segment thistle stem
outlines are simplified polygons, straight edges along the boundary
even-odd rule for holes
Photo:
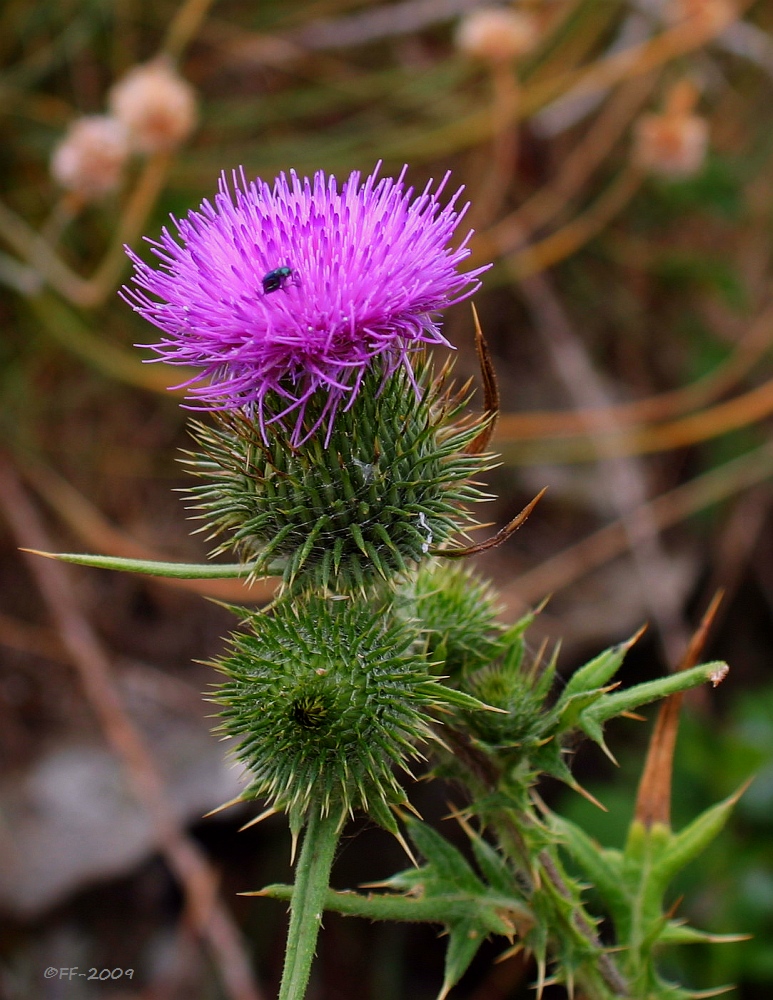
[[[333,857],[339,836],[340,816],[334,813],[323,817],[313,811],[307,825],[300,855],[296,868],[290,911],[290,920],[283,973],[278,1000],[302,1000],[308,983],[317,940]]]

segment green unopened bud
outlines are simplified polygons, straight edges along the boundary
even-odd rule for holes
[[[434,380],[427,361],[419,361],[415,375],[418,393],[403,367],[385,379],[377,364],[367,373],[353,406],[339,413],[327,445],[318,434],[294,449],[278,425],[267,444],[256,421],[237,413],[216,413],[214,427],[196,423],[193,433],[203,452],[189,462],[193,472],[208,481],[191,494],[213,534],[229,534],[216,551],[235,550],[244,562],[257,562],[257,573],[281,572],[287,585],[297,582],[300,587],[323,587],[342,593],[361,590],[380,579],[388,580],[424,558],[456,532],[476,523],[463,504],[486,498],[469,480],[492,464],[490,455],[468,455],[464,450],[486,421],[463,414],[468,400],[452,394],[443,376]],[[317,393],[306,405],[307,420],[314,422],[325,403],[325,393]]]
[[[464,689],[485,703],[501,710],[505,714],[493,713],[469,713],[466,720],[471,730],[479,740],[489,745],[492,749],[513,750],[518,758],[535,749],[542,741],[544,734],[544,693],[534,682],[534,677],[518,666],[512,667],[505,662],[491,665],[478,671],[469,678]]]
[[[249,792],[288,812],[292,826],[298,830],[310,812],[343,814],[361,808],[389,829],[395,825],[388,807],[406,800],[393,772],[395,764],[408,772],[407,761],[418,756],[415,743],[431,738],[428,711],[444,702],[442,687],[429,679],[424,658],[415,652],[416,631],[407,622],[395,622],[365,606],[346,600],[308,596],[302,599],[280,601],[270,613],[246,613],[251,633],[233,635],[231,653],[215,665],[229,678],[213,699],[224,708],[222,730],[240,741],[235,754],[248,766],[253,778]]]
[[[454,678],[463,673],[474,670],[495,658],[499,652],[498,640],[505,627],[498,622],[499,608],[491,587],[462,564],[449,564],[435,560],[422,566],[414,579],[399,594],[398,605],[419,621],[426,641],[428,655],[431,660],[438,661],[441,672]]]

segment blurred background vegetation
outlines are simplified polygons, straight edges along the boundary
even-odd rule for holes
[[[629,658],[629,680],[672,670],[714,592],[725,590],[705,658],[726,657],[732,672],[718,693],[688,702],[675,761],[674,822],[677,827],[756,773],[730,828],[680,886],[682,912],[705,930],[753,934],[746,942],[679,953],[675,972],[697,988],[733,981],[744,998],[768,997],[773,986],[773,690],[769,662],[773,627],[772,364],[773,7],[744,0],[526,0],[491,11],[474,0],[260,0],[58,0],[5,0],[0,7],[0,429],[0,992],[11,997],[176,997],[254,1000],[274,994],[281,969],[284,913],[275,902],[237,898],[237,892],[288,879],[287,830],[277,818],[238,834],[254,813],[240,806],[203,822],[201,815],[240,791],[197,694],[212,680],[203,662],[220,648],[230,615],[204,596],[251,604],[267,600],[271,583],[246,590],[230,580],[186,585],[67,568],[19,554],[20,547],[197,561],[207,554],[173,491],[187,484],[176,460],[188,441],[174,373],[141,362],[156,334],[115,294],[127,275],[124,242],[143,252],[141,239],[214,194],[219,173],[240,168],[269,180],[281,171],[401,170],[417,188],[451,170],[470,198],[473,260],[495,262],[475,303],[496,364],[502,399],[490,520],[502,523],[546,484],[550,492],[518,535],[478,564],[498,582],[509,621],[550,594],[532,642],[562,640],[562,668],[650,624]],[[159,58],[196,90],[198,124],[193,132],[119,158],[99,191],[55,158],[80,117],[117,112],[116,86],[131,70]],[[441,979],[442,949],[430,931],[369,925],[328,916],[312,995],[322,998],[432,998]],[[610,734],[620,769],[579,746],[575,772],[610,812],[555,788],[544,793],[606,844],[619,845],[630,814],[649,727],[633,720]],[[376,880],[405,865],[398,848],[377,830],[362,829],[348,839],[333,875],[336,887]],[[527,996],[534,969],[516,958],[495,966],[492,946],[454,992],[478,1000]],[[471,310],[462,304],[445,317],[461,377],[476,374]],[[46,966],[137,970],[102,983],[43,979]],[[453,791],[422,787],[415,800],[427,818],[444,817]],[[93,149],[79,169],[102,169]]]

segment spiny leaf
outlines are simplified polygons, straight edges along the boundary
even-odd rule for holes
[[[256,570],[255,563],[220,564],[216,563],[197,564],[168,562],[89,554],[43,552],[35,549],[21,549],[23,551],[64,562],[90,567],[162,577],[182,579],[218,579],[248,577]]]
[[[577,670],[569,678],[558,702],[557,707],[578,693],[585,692],[604,687],[618,671],[627,652],[642,633],[638,632],[630,639],[606,650]]]
[[[698,856],[719,833],[727,821],[733,808],[748,786],[748,782],[726,799],[705,811],[677,834],[673,834],[656,863],[657,874],[669,881],[675,874]]]
[[[707,682],[715,684],[727,671],[727,665],[719,661],[715,661],[644,683],[607,695],[582,713],[582,719],[592,720],[597,724],[673,693],[691,688]]]
[[[568,697],[563,697],[548,717],[550,721],[545,728],[558,734],[574,728],[578,725],[581,714],[592,705],[597,702],[608,692],[610,688],[599,688],[594,690],[580,691]]]
[[[418,850],[429,861],[422,870],[425,874],[425,890],[427,894],[435,894],[437,887],[452,887],[474,893],[483,890],[483,885],[461,853],[435,830],[430,826],[415,820],[408,820],[407,825],[410,836]]]
[[[502,856],[488,843],[481,837],[468,828],[466,831],[468,835],[477,865],[490,886],[498,892],[505,894],[511,894],[515,889],[515,883],[513,875]]]
[[[432,828],[415,820],[409,820],[407,824],[411,838],[418,849],[428,860],[420,869],[400,873],[384,883],[391,888],[402,888],[425,902],[444,901],[439,919],[447,929],[449,941],[446,955],[444,981],[440,996],[444,996],[461,977],[488,935],[494,933],[511,938],[517,927],[532,926],[533,918],[521,899],[515,896],[513,881],[502,862],[494,861],[493,850],[481,842],[475,845],[476,854],[484,859],[481,868],[487,868],[495,875],[498,891],[492,891],[477,876],[461,853]]]
[[[571,855],[614,914],[627,904],[627,898],[622,881],[623,867],[621,852],[604,848],[585,833],[581,828],[564,818],[550,814],[550,825],[560,836],[562,845]]]
[[[481,932],[478,920],[472,918],[458,921],[449,928],[449,938],[445,957],[443,986],[436,1000],[443,1000],[451,989],[460,979],[469,966],[487,936],[485,931]]]
[[[729,943],[736,943],[752,939],[752,935],[746,934],[714,934],[691,927],[677,921],[669,921],[661,933],[658,943],[662,945],[672,945],[698,943],[718,944]]]

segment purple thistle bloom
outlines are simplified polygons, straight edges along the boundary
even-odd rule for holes
[[[271,187],[259,179],[249,184],[234,172],[232,193],[223,174],[213,206],[208,200],[182,220],[174,220],[181,243],[165,227],[159,241],[150,241],[161,266],[155,270],[127,248],[135,267],[134,288],[125,287],[122,294],[132,307],[166,334],[159,344],[150,345],[167,363],[200,367],[204,370],[188,382],[192,399],[219,409],[245,408],[257,414],[264,437],[267,424],[293,415],[292,445],[302,444],[326,420],[329,435],[338,406],[351,407],[369,364],[381,357],[386,374],[394,371],[422,343],[446,344],[434,313],[475,293],[484,266],[460,275],[456,267],[469,256],[469,232],[457,250],[447,246],[468,206],[455,208],[461,188],[443,208],[437,200],[448,180],[448,173],[433,194],[431,181],[419,196],[404,186],[405,167],[399,177],[377,180],[378,167],[361,183],[356,171],[339,188],[335,178],[318,171],[312,179],[282,173]],[[312,428],[304,427],[305,404],[320,388],[329,396]]]

